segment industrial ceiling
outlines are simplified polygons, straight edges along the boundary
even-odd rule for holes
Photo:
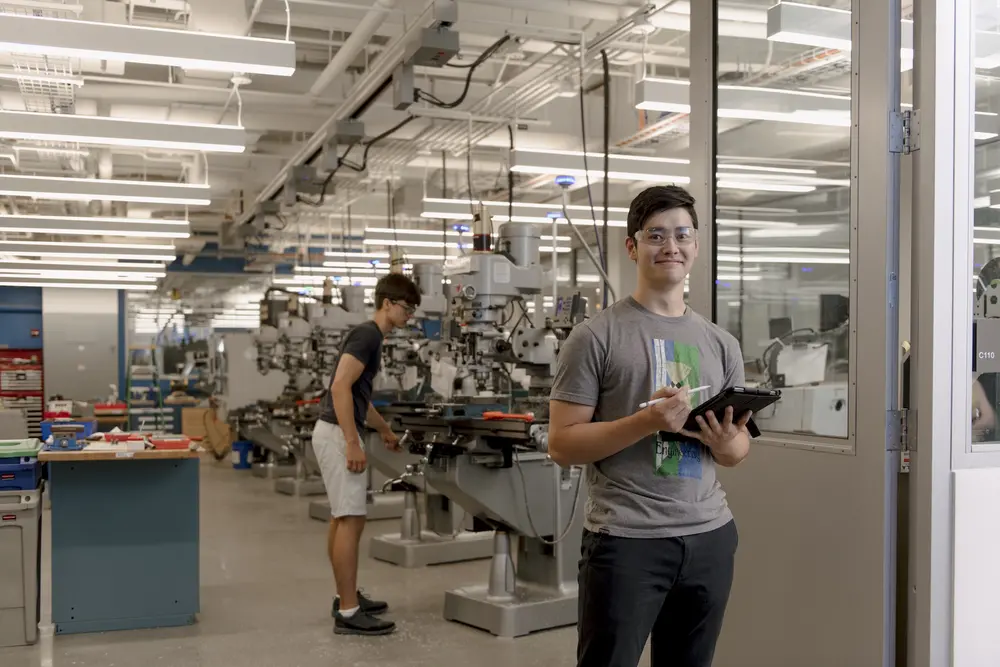
[[[546,220],[545,206],[561,199],[553,175],[563,172],[579,176],[569,195],[585,228],[603,217],[604,104],[608,99],[608,143],[616,161],[607,194],[614,225],[638,190],[658,182],[686,182],[687,90],[690,40],[712,37],[691,34],[688,0],[457,0],[13,0],[0,2],[0,204],[0,239],[12,242],[174,244],[176,263],[124,282],[162,298],[173,291],[197,305],[236,294],[251,299],[269,284],[304,285],[330,274],[357,282],[365,264],[348,268],[344,254],[362,250],[378,260],[396,242],[412,256],[438,257],[458,248],[440,248],[442,238],[400,230],[450,230],[465,219],[462,201],[494,201],[502,218],[508,197],[519,206],[514,221]],[[846,291],[850,186],[850,1],[844,0],[776,4],[771,0],[723,0],[718,8],[719,156],[719,254],[754,255],[735,264],[764,275],[797,264],[815,264],[813,291]],[[85,264],[65,267],[66,275],[27,273],[31,261],[51,261],[51,255],[6,253],[0,246],[0,283],[25,284],[94,280]],[[431,29],[457,36],[457,54],[414,51]],[[975,130],[985,147],[1000,134],[992,109],[982,108]],[[402,62],[413,62],[410,93],[393,87]],[[171,238],[169,222],[190,221],[188,238]],[[137,238],[122,236],[122,217],[136,220]],[[96,247],[77,254],[100,252],[111,262],[123,249]],[[989,150],[980,150],[978,172],[991,170]],[[362,134],[350,139],[346,120],[360,120]],[[569,234],[550,241],[568,252],[573,245]],[[992,85],[987,61],[984,53],[982,86]],[[989,178],[976,188],[979,198],[989,197]],[[912,66],[912,48],[902,56],[904,71]],[[593,274],[582,257],[580,274]]]

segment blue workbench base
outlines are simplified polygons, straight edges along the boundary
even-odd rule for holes
[[[56,634],[151,628],[193,624],[199,611],[199,461],[195,459],[171,460],[50,462],[52,498],[52,616]]]

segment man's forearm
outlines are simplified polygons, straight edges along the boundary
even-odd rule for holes
[[[744,428],[738,435],[724,445],[711,448],[712,455],[718,465],[725,467],[734,467],[745,459],[749,452],[750,440],[749,434]]]
[[[383,433],[391,430],[389,425],[371,403],[369,403],[367,414],[367,423],[378,432]]]
[[[353,409],[353,397],[349,389],[346,391],[339,391],[335,386],[332,390],[332,400],[335,414],[337,418],[337,422],[344,434],[347,444],[360,444],[360,439],[354,419]]]
[[[550,431],[548,444],[549,454],[555,462],[562,466],[590,464],[616,454],[656,431],[646,411],[641,411],[627,417],[610,422],[590,422],[561,427]]]

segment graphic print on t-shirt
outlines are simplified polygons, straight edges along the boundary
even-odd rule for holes
[[[651,393],[668,386],[684,386],[692,389],[700,386],[700,359],[698,347],[661,339],[654,339],[652,343],[653,347],[653,385]],[[658,476],[701,479],[703,448],[700,443],[674,442],[666,440],[657,432],[655,451],[655,471]]]

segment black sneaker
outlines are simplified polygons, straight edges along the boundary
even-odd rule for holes
[[[378,618],[360,609],[348,619],[336,612],[335,621],[334,634],[351,635],[374,636],[387,635],[395,631],[396,627],[395,623]]]
[[[388,603],[381,601],[375,601],[364,595],[360,589],[357,593],[360,611],[373,615],[379,615],[387,612],[389,608]],[[336,617],[340,608],[340,596],[334,598],[331,615]]]

